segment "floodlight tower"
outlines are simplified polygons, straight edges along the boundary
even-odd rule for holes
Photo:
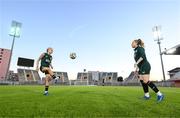
[[[9,71],[10,65],[12,57],[13,51],[15,40],[15,38],[20,38],[20,31],[22,24],[22,23],[16,21],[12,21],[11,28],[9,35],[12,36],[13,36],[13,43],[12,41],[10,56],[8,66],[6,73],[6,79],[10,78],[9,77],[9,73],[8,75]]]
[[[159,50],[161,63],[163,76],[163,80],[165,81],[166,80],[165,77],[164,66],[163,62],[162,55],[163,54],[161,50],[161,46],[160,43],[161,45],[161,40],[163,40],[163,39],[161,35],[161,26],[154,26],[153,29],[153,31],[155,39],[154,41],[157,41],[158,47],[159,45]]]

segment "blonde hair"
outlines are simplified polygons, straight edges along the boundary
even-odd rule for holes
[[[141,39],[138,39],[134,40],[137,44],[139,46],[140,46],[144,48],[144,43]]]

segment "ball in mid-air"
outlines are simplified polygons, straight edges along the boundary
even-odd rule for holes
[[[75,59],[76,57],[76,53],[72,52],[74,53],[70,53],[70,57],[71,59]]]

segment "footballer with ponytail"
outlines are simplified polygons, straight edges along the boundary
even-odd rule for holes
[[[140,81],[142,85],[144,92],[144,99],[148,100],[149,99],[150,99],[149,91],[148,86],[157,94],[157,101],[160,102],[163,100],[164,96],[159,90],[154,83],[149,80],[151,67],[149,62],[148,61],[146,57],[144,46],[144,41],[143,43],[142,39],[137,39],[133,40],[131,45],[134,50],[134,56],[135,62],[134,67],[136,68],[136,72],[134,73],[138,73]]]

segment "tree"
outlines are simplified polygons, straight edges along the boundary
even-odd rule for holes
[[[123,81],[123,77],[121,76],[120,75],[117,79],[118,82],[122,82]]]

